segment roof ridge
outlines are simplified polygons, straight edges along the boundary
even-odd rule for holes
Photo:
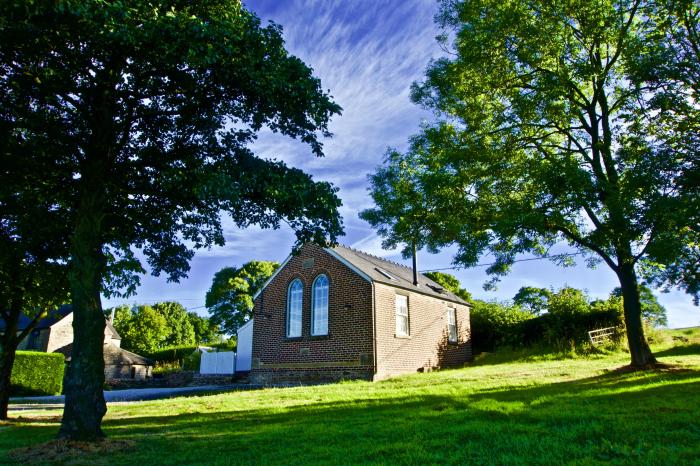
[[[380,261],[387,262],[407,269],[412,270],[412,267],[384,258],[371,254],[365,251],[360,250],[343,244],[339,244],[342,246],[350,250],[376,259]]]

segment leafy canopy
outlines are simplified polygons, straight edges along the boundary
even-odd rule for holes
[[[185,276],[194,249],[223,243],[219,212],[226,211],[238,226],[257,225],[274,228],[286,221],[296,232],[299,242],[333,240],[342,230],[335,188],[283,163],[255,156],[248,147],[263,127],[305,141],[315,155],[323,155],[319,136],[328,135],[327,122],[340,109],[323,90],[309,67],[285,50],[279,25],[261,26],[259,19],[234,0],[201,0],[197,2],[108,2],[86,1],[37,2],[28,7],[13,1],[0,6],[0,122],[4,150],[0,151],[0,167],[17,176],[57,213],[60,225],[75,225],[81,199],[90,194],[101,218],[100,239],[105,273],[112,267],[133,272],[121,277],[121,288],[131,290],[139,284],[136,275],[146,271],[131,248],[141,249],[153,274],[166,273],[173,281]]]
[[[231,335],[235,334],[239,327],[252,318],[252,311],[254,306],[253,297],[257,292],[280,265],[276,262],[262,261],[251,261],[244,264],[239,268],[228,267],[221,270],[215,274],[212,284],[206,295],[205,303],[210,316],[210,320],[221,328],[223,333]]]
[[[99,294],[108,275],[122,278],[113,288],[131,292],[146,269],[139,257],[145,257],[151,273],[176,281],[187,274],[195,249],[224,243],[220,214],[227,213],[238,227],[278,228],[285,221],[294,230],[298,241],[331,242],[342,232],[337,189],[281,162],[254,155],[249,146],[263,129],[301,140],[317,157],[322,155],[321,137],[329,135],[328,120],[340,111],[307,65],[286,52],[279,25],[264,25],[237,0],[162,1],[40,0],[33,2],[0,2],[0,166],[30,171],[38,182],[31,186],[70,230],[67,238],[70,292],[73,306],[76,350],[65,380],[66,403],[59,436],[90,441],[104,436],[99,424],[106,410],[102,388],[102,329],[104,324]]]
[[[143,305],[132,307],[123,305],[105,311],[105,315],[113,317],[113,325],[122,338],[121,346],[128,350],[148,354],[161,349],[169,347],[198,345],[204,343],[217,343],[220,339],[218,328],[207,319],[185,309],[179,302],[161,302],[150,305]]]
[[[633,366],[646,367],[655,362],[644,336],[637,274],[647,267],[647,275],[662,281],[685,281],[689,265],[697,255],[697,168],[698,138],[695,124],[688,127],[694,136],[681,136],[682,123],[696,121],[698,93],[696,66],[686,66],[688,79],[678,79],[681,64],[686,62],[685,45],[671,32],[661,41],[652,37],[676,6],[697,19],[698,2],[670,2],[650,0],[543,2],[460,1],[444,0],[438,19],[447,32],[441,39],[451,54],[430,64],[424,81],[413,85],[412,99],[435,113],[437,121],[424,125],[405,153],[388,150],[384,164],[371,178],[371,194],[377,206],[360,215],[380,231],[385,246],[416,245],[434,252],[446,246],[457,246],[456,264],[474,266],[484,252],[496,257],[487,271],[496,279],[508,272],[518,254],[528,253],[545,258],[553,245],[565,242],[580,251],[591,265],[602,261],[616,273],[623,291],[626,327]],[[658,117],[659,103],[672,97],[683,104],[671,106],[676,115],[669,122]],[[638,58],[647,50],[658,52],[663,42],[674,53],[656,53],[649,63]],[[659,85],[654,68],[666,65],[671,72],[664,85]],[[696,20],[685,35],[699,37]],[[571,262],[558,256],[558,263]],[[652,14],[659,20],[647,21]]]
[[[424,275],[454,294],[468,302],[472,301],[471,293],[461,287],[459,280],[454,276],[447,273],[437,271],[425,272]]]
[[[513,299],[514,304],[523,308],[533,314],[537,315],[547,310],[548,306],[548,301],[552,294],[550,290],[543,288],[525,286],[520,288]]]

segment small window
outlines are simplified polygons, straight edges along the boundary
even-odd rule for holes
[[[448,308],[447,313],[447,319],[448,341],[451,343],[457,343],[458,340],[456,318],[456,309],[452,308]]]
[[[303,285],[300,279],[296,279],[289,285],[287,305],[287,337],[301,337],[302,321],[302,309],[303,289]]]
[[[328,277],[325,275],[319,275],[314,281],[312,287],[312,310],[311,335],[327,335],[328,331],[328,305],[329,283]]]
[[[409,325],[408,302],[408,297],[403,295],[396,295],[396,336],[409,336]]]

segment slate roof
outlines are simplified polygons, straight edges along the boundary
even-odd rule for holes
[[[469,305],[470,304],[420,273],[418,275],[418,286],[413,285],[413,268],[397,263],[342,245],[338,245],[332,248],[326,248],[331,254],[335,253],[368,277],[373,281],[431,296],[441,299],[461,304]]]
[[[35,328],[35,330],[48,329],[71,313],[72,311],[72,304],[65,304],[51,311],[49,311],[47,316],[41,320],[39,322]],[[22,331],[31,323],[32,319],[23,314],[21,314],[17,330]],[[112,334],[112,338],[115,339],[121,340],[121,338],[117,331],[110,322],[106,319],[106,326]],[[0,332],[5,330],[5,321],[0,317]]]
[[[104,343],[104,359],[105,365],[140,365],[151,366],[155,363],[152,360],[118,347],[116,345],[109,343]],[[55,352],[63,354],[69,362],[70,358],[71,360],[73,343],[71,343],[56,350]]]
[[[49,311],[47,317],[41,319],[35,328],[37,330],[50,328],[53,325],[61,320],[72,312],[72,307],[69,303],[61,306],[56,309]],[[24,330],[33,320],[24,314],[21,314],[18,324],[18,330]],[[0,318],[0,331],[4,331],[5,327],[4,319]]]

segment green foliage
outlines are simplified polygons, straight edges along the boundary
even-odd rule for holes
[[[158,376],[160,377],[169,374],[180,372],[182,369],[180,361],[173,361],[171,362],[156,362],[153,368],[152,372],[154,376]]]
[[[11,393],[15,396],[27,396],[58,395],[62,392],[65,363],[65,358],[62,354],[22,351],[17,351],[13,367],[11,379]]]
[[[145,305],[133,307],[121,306],[106,310],[105,315],[110,316],[114,311],[114,318],[113,325],[122,337],[122,347],[140,354],[150,354],[161,349],[175,347],[192,347],[204,343],[215,343],[221,340],[218,328],[209,319],[199,316],[193,312],[188,312],[181,304],[174,302],[161,302],[151,306]]]
[[[192,352],[189,356],[185,357],[183,361],[182,368],[185,370],[198,372],[200,368],[201,360],[201,352]]]
[[[470,313],[472,344],[475,353],[486,351],[491,351],[501,346],[514,346],[522,344],[523,339],[521,328],[521,323],[533,318],[532,314],[523,310],[518,307],[496,302],[487,302],[473,299],[473,306]]]
[[[531,287],[525,286],[527,287],[521,287],[514,297],[513,300],[514,304],[521,307],[535,315],[540,314],[546,310],[548,305],[548,301],[552,293],[550,290],[543,288]]]
[[[280,161],[257,155],[250,148],[262,128],[306,143],[312,155],[323,156],[321,139],[329,135],[329,119],[341,111],[303,61],[287,53],[279,25],[265,25],[238,0],[152,1],[83,1],[0,2],[0,162],[5,178],[17,177],[8,189],[0,182],[0,206],[15,187],[36,192],[21,201],[41,200],[42,210],[55,212],[47,226],[59,228],[55,241],[71,254],[58,264],[69,264],[70,295],[75,309],[74,332],[82,350],[75,352],[66,385],[68,396],[61,436],[77,439],[101,438],[99,423],[106,410],[98,371],[100,336],[93,329],[100,324],[102,307],[96,296],[133,291],[145,269],[142,256],[155,276],[163,273],[173,282],[186,276],[195,250],[225,243],[221,215],[228,215],[237,227],[279,228],[284,222],[295,232],[297,243],[334,241],[343,231],[336,188]],[[98,402],[79,405],[85,396]],[[114,274],[120,279],[113,283],[107,279]]]
[[[200,316],[194,312],[188,312],[188,318],[194,330],[194,340],[196,344],[208,345],[221,342],[222,337],[218,325],[215,324],[208,318]]]
[[[640,306],[636,291],[640,261],[649,267],[672,269],[682,257],[698,258],[687,250],[697,250],[698,208],[697,172],[698,135],[696,124],[681,133],[675,125],[654,124],[653,133],[645,121],[669,112],[677,123],[696,119],[699,86],[677,81],[674,96],[683,103],[663,112],[654,109],[653,99],[663,98],[665,86],[655,86],[656,72],[675,62],[676,39],[665,40],[672,53],[654,53],[653,67],[640,64],[640,48],[649,34],[647,16],[652,10],[662,19],[670,17],[663,3],[650,0],[542,2],[502,2],[498,0],[444,1],[438,19],[444,29],[443,44],[452,54],[430,63],[424,81],[413,85],[413,100],[436,113],[436,123],[426,124],[405,153],[388,150],[384,164],[371,178],[371,193],[377,207],[364,211],[360,216],[377,228],[386,246],[415,245],[434,251],[456,245],[455,262],[467,267],[477,264],[481,255],[488,252],[496,258],[487,270],[495,279],[507,273],[518,255],[526,253],[544,257],[553,245],[564,242],[579,250],[589,263],[603,261],[615,272],[625,292],[625,310],[632,363],[640,367],[654,361],[644,338]],[[681,141],[670,150],[660,150],[654,141]],[[569,266],[571,259],[558,256],[553,260]],[[698,12],[696,1],[690,10]],[[678,155],[674,148],[684,146]]]
[[[666,309],[660,304],[651,289],[646,286],[642,285],[639,288],[640,300],[642,312],[642,316],[647,324],[652,327],[667,326],[668,324]],[[616,297],[620,298],[622,295],[622,290],[618,287],[613,290],[611,297]]]
[[[224,334],[234,335],[240,326],[252,318],[253,302],[253,296],[274,272],[279,267],[279,263],[266,261],[249,261],[239,268],[227,267],[216,273],[211,286],[206,295],[205,304],[210,315],[211,322],[219,326]]]
[[[175,346],[173,347],[168,347],[155,350],[144,354],[147,357],[159,363],[170,363],[177,362],[182,364],[186,357],[189,357],[197,348],[197,346]]]
[[[549,313],[557,315],[565,315],[584,314],[590,311],[590,300],[584,291],[578,289],[566,286],[556,292],[552,293],[548,300],[548,304],[547,309]]]
[[[700,161],[698,154],[700,146],[700,107],[696,104],[700,99],[700,4],[693,0],[666,0],[645,3],[645,19],[635,47],[629,54],[630,80],[652,96],[648,103],[644,117],[638,119],[627,129],[630,139],[647,159],[668,161],[657,176],[671,179],[682,202],[673,205],[676,222],[666,229],[655,231],[660,238],[648,251],[644,271],[646,278],[654,284],[666,288],[679,287],[692,295],[697,305],[700,301]]]
[[[525,323],[521,328],[523,345],[540,345],[557,350],[569,348],[576,350],[587,349],[589,342],[588,331],[602,328],[615,327],[619,329],[610,344],[614,346],[619,344],[620,338],[624,336],[624,324],[620,308],[611,308],[593,310],[589,308],[585,312],[575,313],[561,313],[557,314],[551,313],[541,315]]]
[[[457,278],[450,274],[437,271],[423,273],[424,275],[440,285],[447,290],[453,293],[467,302],[472,302],[472,295],[465,289],[461,287]]]
[[[152,307],[147,305],[137,307],[137,311],[132,313],[128,319],[123,318],[119,320],[115,320],[115,327],[122,338],[121,344],[123,348],[140,354],[145,354],[150,353],[164,346],[170,332],[168,325],[167,319]]]
[[[153,310],[164,317],[166,321],[166,326],[169,332],[163,343],[164,346],[192,345],[195,344],[195,336],[194,327],[186,310],[182,305],[176,302],[161,302],[153,305]]]
[[[616,327],[620,329],[611,344],[616,345],[624,334],[623,308],[621,298],[613,296],[606,300],[591,301],[583,291],[568,286],[556,291],[548,291],[549,295],[548,306],[546,312],[536,316],[529,311],[519,307],[495,302],[486,302],[475,300],[471,315],[472,343],[476,352],[485,351],[492,351],[498,348],[518,348],[535,346],[552,351],[588,351],[588,331],[601,328]]]
[[[145,270],[130,248],[134,245],[142,251],[154,273],[165,273],[175,281],[186,274],[193,249],[223,243],[219,213],[228,212],[239,227],[255,224],[276,229],[284,219],[292,226],[300,243],[311,239],[321,243],[342,231],[336,189],[280,162],[255,156],[248,147],[263,126],[308,144],[315,155],[322,155],[321,137],[330,135],[327,128],[330,117],[340,112],[310,68],[285,50],[280,26],[262,26],[259,19],[236,0],[201,0],[196,3],[168,1],[156,4],[144,1],[108,3],[94,0],[85,2],[41,3],[29,8],[17,3],[3,3],[0,12],[0,100],[3,148],[0,163],[18,180],[62,209],[51,225],[74,225],[76,215],[88,215],[79,209],[81,196],[96,196],[99,202],[89,205],[103,218],[100,238],[106,269],[112,267],[138,275]],[[99,102],[94,101],[94,89],[103,89]]]

